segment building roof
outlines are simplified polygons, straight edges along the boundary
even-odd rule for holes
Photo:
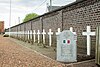
[[[50,6],[52,7],[48,6],[47,7],[47,8],[49,12],[57,9],[61,7],[62,6]]]

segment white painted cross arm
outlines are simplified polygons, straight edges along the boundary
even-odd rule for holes
[[[46,34],[46,33],[44,29],[43,30],[42,34]]]
[[[28,34],[27,30],[26,32],[25,30],[25,34]]]
[[[60,32],[60,28],[58,28],[58,32],[56,32],[56,35],[58,35],[62,32]]]
[[[87,26],[87,32],[84,32],[81,34],[86,35],[90,35],[88,36],[92,35],[95,35],[95,32],[91,32],[90,26]]]
[[[36,34],[35,30],[33,30],[33,34]]]
[[[53,33],[53,31],[52,33],[50,28],[48,34],[48,35],[52,35]]]
[[[70,26],[70,30],[74,35],[74,40],[77,41],[77,36],[76,32],[73,32],[73,28],[71,27]]]
[[[30,30],[30,34],[32,34],[32,30]]]
[[[76,35],[76,32],[73,32],[73,27],[70,27],[70,31],[74,34]]]

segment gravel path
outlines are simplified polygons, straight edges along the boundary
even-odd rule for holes
[[[19,45],[11,40],[9,39],[11,38],[6,38],[5,36],[5,38],[0,35],[0,67],[65,67],[65,65],[60,63],[56,61],[45,57],[40,55],[40,54],[37,53],[26,48]]]

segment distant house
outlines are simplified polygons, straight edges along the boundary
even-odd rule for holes
[[[62,6],[47,6],[47,11],[49,12],[57,9],[61,7]]]
[[[0,34],[3,33],[4,33],[4,21],[0,21]]]

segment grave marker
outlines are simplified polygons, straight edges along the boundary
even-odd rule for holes
[[[36,36],[35,38],[36,33],[35,30],[33,30],[34,42],[37,40],[35,40]]]
[[[20,31],[20,40],[22,37],[22,31]]]
[[[45,35],[46,33],[44,29],[43,30],[42,34],[43,36],[43,44],[45,44]]]
[[[56,35],[58,35],[62,32],[60,32],[60,28],[58,28],[58,32],[56,32]]]
[[[40,43],[40,33],[39,29],[37,33],[38,37],[38,43]]]
[[[87,26],[87,32],[83,32],[82,35],[86,35],[87,37],[87,55],[90,55],[91,46],[90,48],[91,44],[90,46],[91,42],[90,36],[94,36],[95,34],[95,32],[91,32],[90,26]]]
[[[30,34],[29,30],[27,31],[28,39],[29,41],[29,32]]]
[[[30,38],[32,41],[32,30],[30,30]]]
[[[74,34],[75,38],[76,42],[77,40],[77,36],[76,32],[73,32],[73,27],[70,27],[70,31]]]
[[[73,28],[71,27],[70,26],[70,31],[74,33],[73,34],[77,35],[76,34],[76,32],[73,32]]]
[[[57,61],[66,62],[76,62],[77,60],[76,56],[77,57],[76,51],[77,53],[76,45],[76,41],[74,37],[75,37],[73,33],[71,31],[67,30],[66,30],[62,32],[61,31],[60,35],[57,36]]]
[[[25,42],[27,39],[27,31],[25,31]]]
[[[19,31],[19,38],[21,38],[21,31]]]
[[[24,31],[22,31],[22,36],[24,40]]]
[[[52,40],[51,39],[51,35],[54,33],[50,31],[52,30],[50,28],[48,33],[49,37],[49,46],[51,46]]]

